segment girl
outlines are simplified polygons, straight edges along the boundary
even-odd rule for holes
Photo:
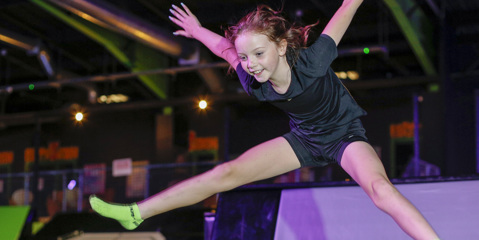
[[[305,45],[311,26],[299,27],[290,24],[278,13],[265,6],[261,6],[241,19],[238,24],[229,28],[225,38],[202,27],[195,16],[183,3],[181,8],[173,5],[171,21],[182,28],[173,34],[195,39],[201,42],[215,54],[224,59],[235,69],[246,92],[261,101],[267,101],[285,111],[290,117],[291,132],[261,144],[247,151],[236,159],[222,164],[205,173],[181,182],[141,202],[128,205],[109,204],[94,196],[89,199],[93,209],[100,214],[118,220],[126,229],[134,229],[146,218],[174,209],[194,204],[216,193],[229,190],[248,183],[276,176],[305,166],[322,166],[336,162],[360,185],[378,208],[390,215],[405,232],[413,238],[429,240],[438,239],[437,234],[421,214],[390,182],[380,160],[368,142],[359,118],[367,113],[359,107],[331,69],[330,64],[337,55],[337,46],[343,36],[362,0],[344,0],[342,5],[334,15],[314,44],[306,49]]]

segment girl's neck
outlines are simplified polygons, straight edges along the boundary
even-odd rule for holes
[[[271,76],[269,80],[273,88],[277,93],[282,94],[286,93],[291,83],[291,70],[286,60],[286,56],[282,56],[284,57],[281,57],[279,65],[276,71],[276,72],[275,76]]]

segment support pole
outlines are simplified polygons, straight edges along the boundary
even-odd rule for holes
[[[38,218],[37,217],[37,212],[39,204],[38,203],[39,196],[38,192],[39,172],[39,153],[41,141],[41,119],[37,118],[36,122],[34,135],[33,139],[34,151],[34,161],[32,169],[33,174],[32,183],[30,186],[32,190],[31,190],[33,197],[32,203],[31,206],[31,210],[33,214],[34,219]],[[28,191],[28,188],[24,190]]]
[[[416,177],[420,175],[420,142],[419,127],[420,123],[419,116],[419,100],[420,96],[414,93],[413,98],[413,106],[414,126],[414,156],[413,160],[414,164],[414,176],[417,176]]]

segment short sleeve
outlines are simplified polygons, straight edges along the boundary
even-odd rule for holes
[[[307,75],[311,77],[319,77],[324,76],[327,72],[332,62],[338,55],[337,48],[335,43],[333,39],[329,36],[325,34],[321,34],[321,36],[308,48],[302,51],[301,52],[296,64],[298,71],[302,72]]]

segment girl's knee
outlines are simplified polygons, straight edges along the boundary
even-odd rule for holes
[[[213,170],[215,172],[215,176],[221,179],[229,176],[232,175],[233,171],[233,168],[229,162],[225,162],[227,163],[223,163],[214,167]]]
[[[233,185],[235,173],[235,169],[233,165],[229,162],[225,162],[227,163],[224,163],[214,167],[211,171],[212,177],[214,182],[223,186],[225,186],[222,188],[230,188],[229,185]]]
[[[372,181],[370,186],[371,188],[371,193],[369,194],[371,198],[374,203],[378,208],[383,209],[387,203],[389,201],[400,193],[398,191],[391,182],[386,178],[379,178],[373,181]]]

